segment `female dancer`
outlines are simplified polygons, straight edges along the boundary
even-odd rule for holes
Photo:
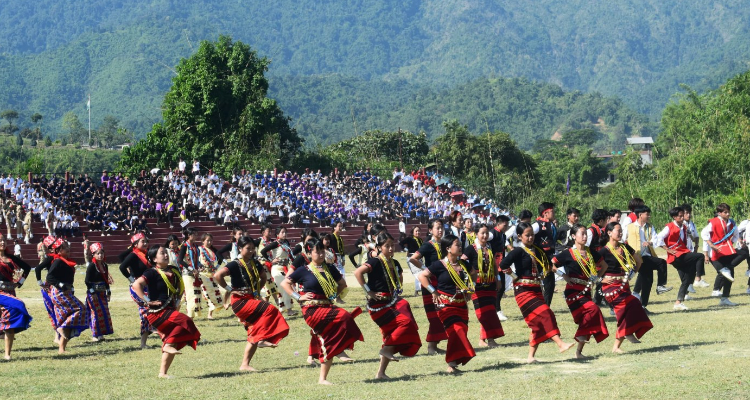
[[[281,283],[283,290],[301,304],[305,321],[310,326],[313,337],[310,351],[316,355],[321,363],[321,370],[318,384],[332,384],[326,379],[332,364],[333,357],[348,349],[353,349],[354,344],[357,340],[364,341],[362,334],[354,319],[361,313],[361,309],[357,308],[351,313],[332,304],[336,297],[346,286],[346,282],[335,267],[325,264],[325,249],[320,241],[312,240],[305,245],[310,251],[313,261],[306,267],[297,269]],[[302,292],[298,293],[293,290],[294,283],[302,286]]]
[[[431,240],[421,246],[407,261],[423,271],[429,266],[443,258],[443,254],[440,247],[440,241],[443,235],[443,222],[439,219],[432,219],[429,224],[430,232],[432,236]],[[426,336],[428,355],[437,354],[442,354],[445,352],[437,347],[439,342],[448,338],[445,328],[440,320],[436,306],[434,302],[432,293],[422,284],[422,298],[429,325],[428,331]],[[431,282],[432,286],[437,285],[437,281],[433,278]],[[424,258],[424,263],[419,259]]]
[[[520,246],[516,247],[501,261],[500,267],[503,272],[511,276],[514,280],[514,288],[515,298],[527,324],[531,328],[530,341],[530,348],[527,363],[537,363],[535,356],[539,344],[550,339],[556,343],[561,353],[573,347],[574,343],[565,343],[561,339],[555,316],[549,306],[545,303],[541,286],[542,279],[549,271],[550,267],[549,262],[543,250],[534,245],[534,233],[532,225],[526,222],[520,222],[516,228],[516,232],[520,240]],[[511,265],[515,265],[516,277],[511,270]]]
[[[28,264],[16,256],[10,255],[6,246],[6,240],[4,236],[0,234],[0,336],[4,336],[5,349],[4,360],[11,360],[11,352],[15,336],[15,334],[23,331],[29,328],[32,319],[25,306],[24,302],[17,298],[15,289],[21,287],[28,276],[31,268]],[[21,276],[17,278],[20,271]]]
[[[471,296],[477,318],[481,324],[479,347],[495,347],[499,345],[494,340],[505,335],[495,307],[499,286],[499,282],[497,278],[498,270],[495,263],[496,258],[488,244],[490,229],[487,224],[482,223],[474,227],[473,242],[468,242],[464,256],[467,260],[471,271],[476,271],[475,291]]]
[[[74,295],[74,283],[76,267],[76,263],[68,259],[70,252],[69,244],[60,237],[50,246],[54,252],[52,256],[55,260],[49,268],[46,280],[50,287],[49,292],[54,308],[57,324],[57,331],[60,336],[59,353],[64,354],[69,339],[79,336],[81,332],[87,329],[89,324],[88,315],[85,311],[84,306]]]
[[[276,347],[281,340],[288,335],[289,327],[280,312],[269,303],[260,299],[260,291],[266,281],[265,268],[255,260],[255,245],[252,239],[248,237],[240,237],[237,242],[240,253],[239,258],[222,267],[215,273],[214,278],[220,287],[224,288],[231,296],[231,302],[233,311],[243,324],[247,332],[247,343],[240,368],[241,371],[257,371],[249,364],[259,347]],[[226,285],[225,276],[230,276],[232,285]]]
[[[59,334],[57,331],[57,322],[54,311],[54,306],[51,299],[49,291],[49,286],[41,277],[41,272],[44,270],[48,270],[54,260],[52,256],[50,246],[55,242],[56,238],[52,236],[46,236],[38,246],[38,253],[41,261],[35,269],[35,275],[39,286],[40,286],[43,302],[51,323],[54,333],[54,343],[59,346]]]
[[[393,257],[395,250],[394,238],[386,232],[381,232],[376,239],[376,245],[380,253],[379,257],[371,258],[354,271],[354,275],[358,282],[364,288],[367,298],[367,308],[373,321],[379,326],[383,337],[383,345],[380,351],[380,366],[375,379],[390,379],[384,372],[391,361],[399,361],[395,356],[396,352],[407,357],[415,356],[421,346],[417,325],[415,321],[408,302],[400,297],[402,290],[403,279],[401,266]],[[369,276],[365,284],[364,274]]]
[[[180,271],[175,267],[169,265],[169,259],[167,249],[158,245],[150,248],[148,252],[148,259],[155,264],[155,268],[148,269],[134,282],[132,289],[141,300],[141,306],[148,309],[146,317],[151,325],[156,329],[163,341],[160,371],[158,377],[163,378],[170,378],[168,371],[175,355],[181,354],[180,350],[187,345],[195,349],[200,337],[200,333],[191,318],[179,312],[179,305],[184,289]]]
[[[273,304],[278,305],[283,309],[283,304],[280,299],[281,297],[278,286],[271,275],[271,269],[272,265],[271,261],[261,258],[259,260],[265,267],[266,282],[265,287],[261,292],[266,302],[270,302],[270,298],[273,297]],[[261,237],[254,241],[256,245],[256,249],[262,249],[273,242],[271,235],[271,227],[268,225],[262,225],[261,230]],[[233,260],[239,257],[239,249],[237,248],[237,255],[232,258]],[[225,302],[225,308],[228,308],[230,304]],[[243,229],[241,237],[245,235],[245,231]],[[234,254],[234,248],[231,253]]]
[[[438,309],[438,315],[444,327],[448,337],[448,341],[445,360],[448,364],[448,373],[458,373],[458,366],[467,364],[476,354],[468,339],[468,308],[466,304],[475,290],[473,283],[476,279],[476,275],[464,261],[459,259],[462,253],[460,238],[450,234],[442,238],[440,242],[441,253],[446,255],[443,259],[433,262],[419,277],[422,286],[429,291]],[[437,280],[437,289],[432,285],[430,279],[433,275]]]
[[[279,287],[284,280],[285,275],[291,262],[292,252],[289,242],[286,238],[287,230],[283,227],[277,227],[276,232],[276,240],[272,243],[264,247],[261,251],[261,256],[272,263],[271,270],[271,275],[275,284]],[[282,290],[279,305],[280,310],[286,309],[287,316],[293,316],[297,314],[292,308],[293,305],[291,299],[287,293]]]
[[[417,252],[422,245],[423,241],[420,237],[421,229],[417,226],[413,226],[410,231],[410,235],[401,240],[399,244],[407,252],[406,256],[408,260]],[[414,281],[415,289],[414,294],[415,296],[419,295],[421,288],[418,278],[418,274],[421,273],[421,268],[419,268],[407,261],[409,267],[414,277]]]
[[[138,306],[141,324],[140,323],[141,349],[145,349],[148,336],[154,331],[153,327],[149,324],[147,317],[147,308],[143,306],[144,302],[136,293],[132,286],[133,282],[142,276],[144,272],[152,268],[152,264],[147,255],[149,240],[143,233],[138,233],[131,237],[131,247],[127,251],[120,255],[121,262],[119,269],[123,276],[127,278],[131,285],[130,290],[131,297]]]
[[[188,227],[183,230],[184,241],[180,248],[180,252],[178,258],[179,264],[182,274],[182,280],[185,285],[186,314],[191,318],[195,318],[196,314],[200,316],[201,308],[201,281],[200,277],[201,265],[199,261],[198,238],[198,232],[193,228]]]
[[[222,300],[224,296],[221,292],[213,277],[218,267],[221,263],[221,258],[215,250],[213,246],[213,236],[209,233],[205,233],[202,238],[202,246],[199,247],[199,263],[201,266],[201,270],[200,274],[202,283],[201,288],[202,294],[208,305],[208,315],[206,319],[213,320],[213,314],[215,310],[221,311],[223,308]]]
[[[168,250],[169,258],[169,264],[173,266],[179,266],[179,251],[181,243],[177,235],[172,234],[167,237],[164,248],[165,246]]]
[[[588,235],[586,226],[575,224],[568,230],[568,235],[574,239],[574,246],[559,253],[551,260],[556,274],[562,276],[567,283],[564,293],[565,299],[572,314],[574,322],[579,326],[574,338],[577,342],[576,358],[581,359],[585,358],[582,353],[583,348],[593,334],[597,344],[609,336],[604,318],[599,308],[592,300],[592,292],[596,290],[597,284],[607,271],[607,266],[599,253],[590,251],[586,244]]]
[[[244,228],[237,225],[233,228],[230,242],[217,251],[217,254],[224,260],[236,260],[239,256],[239,249],[237,246],[237,242],[239,238],[243,236],[245,232]],[[264,226],[261,232],[262,234],[264,230],[268,228]],[[225,254],[229,253],[229,258],[225,258]]]
[[[86,302],[89,315],[90,328],[92,332],[92,341],[99,341],[104,340],[104,335],[109,335],[113,333],[113,328],[109,308],[109,303],[111,295],[110,286],[113,282],[106,263],[103,247],[101,243],[92,243],[89,248],[92,258],[87,267],[85,282],[87,289],[87,293]]]
[[[617,326],[616,338],[613,349],[613,353],[622,353],[620,347],[625,338],[634,343],[640,343],[638,339],[653,327],[640,302],[630,291],[629,280],[633,274],[639,270],[642,262],[641,257],[629,245],[620,243],[622,236],[622,229],[620,223],[612,222],[607,225],[601,240],[604,247],[599,251],[608,266],[602,284],[602,290],[605,299],[615,311]]]

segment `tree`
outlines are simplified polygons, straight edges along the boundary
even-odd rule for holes
[[[225,173],[235,170],[257,166],[286,166],[299,151],[302,141],[274,100],[267,98],[268,83],[264,75],[270,62],[265,58],[261,58],[243,42],[233,42],[228,36],[220,36],[217,42],[202,41],[196,54],[179,62],[171,89],[165,96],[163,107],[163,123],[155,124],[145,139],[123,152],[122,167],[132,173],[142,169],[157,167],[163,168],[175,165],[179,158],[197,159],[207,167]]]
[[[24,142],[23,143],[23,139],[20,133],[16,136],[16,145],[20,147],[22,147]]]
[[[118,135],[119,123],[121,122],[116,117],[109,115],[105,116],[97,130],[95,134],[95,138],[91,140],[96,139],[102,146],[109,147],[113,145]]]
[[[80,143],[84,138],[86,130],[83,125],[78,118],[77,114],[71,111],[67,113],[63,116],[62,125],[63,130],[68,134],[70,143]]]
[[[19,115],[17,111],[10,109],[0,112],[0,118],[4,119],[8,122],[7,126],[3,128],[3,131],[11,136],[18,128],[13,126],[13,122],[17,119]]]
[[[570,147],[580,146],[591,147],[600,139],[602,135],[594,129],[578,129],[565,132],[562,136],[562,143]]]
[[[39,125],[38,124],[43,118],[43,116],[39,113],[33,113],[30,118],[33,124],[37,125],[35,129],[35,139],[37,140],[41,140],[42,135],[41,134],[41,130]]]
[[[52,142],[51,138],[48,136],[47,135],[44,139],[44,143],[45,147],[51,147],[53,143]]]

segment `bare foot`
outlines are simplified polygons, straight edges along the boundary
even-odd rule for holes
[[[489,349],[490,348],[494,348],[499,347],[499,344],[494,341],[494,339],[490,339],[487,341]]]
[[[458,369],[458,368],[457,364],[453,362],[452,362],[448,364],[447,372],[453,374],[457,374],[462,372]]]
[[[532,357],[531,357],[527,359],[527,364],[534,364],[539,362],[538,360]]]
[[[436,347],[432,348],[428,348],[428,355],[440,355],[445,354],[445,351]]]
[[[381,356],[391,361],[398,362],[400,361],[395,355],[387,353],[383,350],[381,349],[379,353]]]
[[[52,342],[56,345],[59,345],[60,343],[60,342],[59,338],[57,338]]]
[[[629,334],[631,335],[626,335],[625,337],[629,342],[637,344],[642,342],[636,338],[633,334]]]
[[[166,379],[171,379],[174,377],[172,376],[167,374],[163,374],[161,372],[158,376],[159,378]]]
[[[486,341],[482,340],[480,340],[478,344],[478,347],[490,347],[490,346]]]
[[[100,340],[100,339],[96,337],[92,337],[91,341],[94,342],[99,342]]]
[[[5,355],[4,358],[6,361],[10,361],[11,360],[11,356],[9,355]]]
[[[264,348],[268,347],[275,348],[279,345],[266,341],[261,341],[257,343],[259,349],[260,348]]]
[[[332,385],[334,384],[326,380],[319,380],[319,384],[324,385]]]
[[[562,353],[566,351],[575,346],[575,343],[563,343],[563,345],[559,347],[559,352]]]
[[[249,366],[242,366],[240,367],[240,371],[250,372],[254,372],[258,371],[254,368],[248,365]]]
[[[310,356],[309,356],[307,360],[307,362],[310,366],[314,367],[318,367],[319,365],[318,361],[314,359]]]
[[[344,356],[340,356],[338,357],[341,362],[352,362],[355,360],[345,355]]]
[[[391,379],[390,377],[383,373],[384,374],[377,374],[375,377],[376,380],[387,380]]]
[[[625,352],[619,348],[613,348],[612,352],[618,354],[622,354]]]
[[[65,354],[66,351],[62,349],[59,349],[58,352],[58,354],[63,355],[61,354]]]
[[[578,359],[582,360],[584,359],[588,359],[591,357],[586,356],[581,353],[576,353],[575,358]]]
[[[228,304],[224,304],[223,308],[225,309],[223,310],[228,310],[230,306],[230,304],[226,303]]]

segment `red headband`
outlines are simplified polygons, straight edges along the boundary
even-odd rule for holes
[[[65,243],[65,241],[61,238],[59,238],[53,242],[50,246],[52,250],[55,250]]]
[[[540,215],[540,216],[544,215],[547,211],[550,211],[554,209],[552,208],[548,208],[543,211],[542,212]]]
[[[51,236],[48,236],[43,239],[43,245],[46,247],[50,247],[55,241],[56,240],[55,237]]]
[[[136,234],[131,237],[131,243],[135,243],[141,239],[145,239],[145,234],[141,232],[141,233]]]
[[[103,247],[102,243],[97,243],[94,243],[89,246],[89,249],[92,254],[102,249],[103,249]]]

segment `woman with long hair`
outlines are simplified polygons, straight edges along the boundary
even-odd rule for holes
[[[114,282],[109,272],[108,266],[105,260],[105,255],[102,243],[94,243],[89,245],[89,251],[91,254],[91,260],[87,266],[85,281],[87,289],[86,304],[89,315],[90,327],[92,334],[92,341],[99,341],[104,340],[104,336],[113,334],[113,328],[112,321],[109,309],[109,303],[111,296],[111,292],[110,285]]]
[[[444,253],[441,252],[440,241],[443,236],[443,222],[439,219],[432,219],[429,224],[431,240],[425,243],[410,257],[408,261],[423,271],[435,262],[444,258]],[[422,284],[422,298],[429,325],[428,331],[426,337],[428,355],[437,354],[442,354],[445,352],[437,347],[439,342],[448,338],[445,328],[438,315],[438,311],[433,298],[433,294]],[[433,287],[438,284],[434,276],[430,283]]]
[[[554,313],[546,303],[542,291],[542,278],[549,273],[551,268],[550,263],[542,249],[534,245],[534,231],[532,225],[526,222],[520,222],[516,228],[516,232],[520,241],[519,246],[513,249],[500,263],[501,271],[513,277],[515,298],[523,315],[525,321],[531,330],[527,363],[537,363],[535,356],[539,344],[551,340],[557,344],[560,353],[565,352],[576,344],[563,342],[560,337],[560,333]],[[515,275],[511,269],[511,265],[515,266]]]
[[[45,280],[42,280],[41,273],[44,270],[48,270],[54,260],[50,246],[56,241],[56,238],[52,236],[46,236],[38,246],[38,254],[41,262],[35,268],[35,274],[41,293],[43,302],[52,326],[54,333],[54,343],[59,346],[59,334],[57,331],[57,322],[54,311],[54,307],[50,296],[49,287]]]
[[[182,230],[184,241],[180,247],[178,259],[182,275],[182,281],[185,286],[185,297],[186,313],[188,317],[193,318],[201,313],[202,308],[201,301],[201,282],[200,273],[202,269],[199,258],[198,231],[193,228],[189,227]]]
[[[207,319],[214,320],[213,314],[216,310],[220,311],[224,308],[222,300],[224,296],[220,291],[220,287],[215,281],[213,277],[217,269],[221,263],[221,258],[213,246],[213,236],[209,233],[204,233],[202,237],[202,246],[199,247],[199,263],[201,266],[201,289],[203,297],[206,301],[208,306],[208,314]]]
[[[82,302],[74,296],[74,283],[76,268],[76,262],[69,259],[70,249],[68,242],[59,237],[52,245],[54,261],[49,268],[46,280],[50,288],[50,297],[53,303],[57,326],[57,331],[60,336],[59,353],[63,354],[70,339],[78,336],[89,327],[88,315]]]
[[[132,284],[137,279],[141,277],[145,271],[152,268],[153,266],[147,255],[149,240],[143,233],[138,233],[131,237],[131,245],[127,251],[120,255],[121,262],[119,269],[123,276],[127,278],[131,285],[130,290],[130,294],[133,301],[137,304],[140,318],[140,333],[141,341],[140,345],[141,349],[145,349],[148,336],[155,331],[146,318],[147,308],[141,304],[145,304],[132,288]]]
[[[471,296],[477,318],[480,323],[480,347],[495,347],[499,345],[494,340],[505,335],[495,307],[499,288],[498,271],[496,264],[496,258],[488,244],[490,229],[487,224],[482,223],[474,227],[474,240],[468,243],[464,251],[465,256],[472,271],[476,271],[475,291]]]
[[[200,337],[200,333],[190,317],[179,312],[179,303],[185,289],[181,274],[177,267],[169,265],[169,257],[166,247],[156,245],[150,248],[148,252],[148,259],[156,266],[147,270],[133,284],[132,288],[141,301],[141,305],[148,310],[146,316],[149,322],[157,331],[163,341],[160,371],[158,377],[163,378],[170,378],[168,371],[174,358],[184,346],[189,346],[195,349]]]
[[[468,308],[467,303],[475,291],[476,274],[466,262],[460,259],[462,252],[460,239],[456,236],[449,234],[441,239],[440,244],[441,254],[445,254],[445,257],[432,263],[419,277],[422,285],[431,295],[438,311],[438,315],[448,337],[445,359],[448,365],[448,373],[458,373],[458,366],[467,364],[476,354],[468,339]],[[431,282],[431,277],[435,277],[436,287]]]
[[[607,338],[609,334],[602,312],[592,299],[592,292],[595,291],[598,283],[607,271],[607,266],[604,260],[598,252],[591,252],[586,243],[588,239],[587,228],[579,224],[573,224],[567,232],[568,237],[573,239],[574,246],[555,255],[552,260],[554,272],[567,282],[564,294],[565,300],[578,327],[575,337],[577,343],[576,358],[580,359],[585,358],[581,352],[592,335],[598,343]]]
[[[258,347],[276,347],[281,340],[288,335],[289,327],[279,310],[266,301],[261,300],[260,292],[266,281],[265,268],[255,258],[255,244],[251,238],[242,236],[238,239],[237,244],[240,251],[239,258],[218,269],[214,276],[215,281],[232,297],[230,301],[234,312],[247,331],[247,343],[240,368],[241,371],[255,371],[250,363]],[[226,284],[225,277],[230,276],[231,285]]]
[[[640,301],[631,292],[629,282],[632,277],[640,268],[642,260],[639,254],[629,245],[620,243],[623,233],[621,225],[616,222],[611,222],[605,228],[601,241],[603,246],[599,253],[607,264],[607,268],[602,281],[602,291],[605,299],[614,310],[617,321],[616,337],[613,349],[613,353],[622,353],[620,347],[625,339],[633,343],[640,343],[639,339],[653,327]]]
[[[361,313],[361,309],[357,308],[351,313],[334,305],[335,298],[347,287],[346,282],[336,268],[325,263],[325,249],[321,241],[312,240],[304,245],[309,249],[312,258],[311,263],[303,268],[298,268],[283,281],[281,285],[285,292],[301,304],[305,321],[311,329],[311,334],[315,340],[311,342],[311,353],[315,354],[322,365],[318,384],[332,384],[326,379],[332,365],[333,358],[348,349],[353,349],[355,342],[364,340],[361,332],[354,319]],[[302,288],[300,294],[293,289],[294,284],[299,284]]]
[[[403,272],[401,266],[393,257],[395,250],[394,238],[386,232],[381,232],[376,239],[376,245],[380,253],[378,257],[371,258],[354,271],[354,275],[358,282],[364,288],[367,298],[367,308],[373,321],[379,326],[383,337],[383,345],[380,351],[380,366],[375,379],[390,379],[385,373],[387,367],[391,361],[400,361],[395,357],[397,353],[407,357],[412,357],[417,353],[421,345],[418,329],[408,302],[400,297],[403,289]],[[367,284],[363,277],[367,273]]]
[[[263,248],[260,253],[265,259],[271,262],[271,276],[276,286],[280,286],[284,279],[292,260],[292,250],[289,242],[287,239],[287,231],[285,227],[277,227],[276,232],[276,240]],[[293,305],[291,297],[286,292],[282,291],[278,309],[282,310],[286,309],[287,316],[293,316],[297,314],[293,309]]]
[[[423,241],[420,236],[421,230],[419,226],[416,225],[411,227],[409,235],[403,238],[399,243],[402,248],[406,250],[406,258],[409,260],[419,249],[422,245]],[[418,274],[421,273],[421,268],[417,267],[409,261],[407,261],[410,271],[414,277],[414,282],[415,288],[414,295],[418,296],[421,289],[421,284],[419,283]]]
[[[9,253],[6,240],[4,236],[0,234],[0,336],[4,337],[5,350],[4,359],[11,360],[11,353],[16,333],[21,332],[29,328],[32,318],[28,312],[23,301],[16,297],[16,289],[21,287],[30,273],[31,267],[21,259]]]

